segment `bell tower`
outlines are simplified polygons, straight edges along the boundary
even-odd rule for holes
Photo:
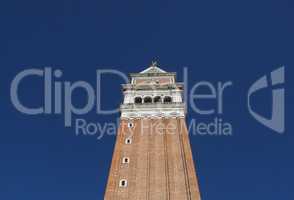
[[[124,100],[121,106],[121,117],[120,126],[118,130],[116,142],[104,199],[107,200],[200,200],[200,194],[189,139],[187,127],[185,120],[185,106],[182,99],[183,87],[183,83],[176,83],[176,74],[167,72],[159,68],[154,61],[151,66],[142,72],[130,74],[130,83],[123,85]]]

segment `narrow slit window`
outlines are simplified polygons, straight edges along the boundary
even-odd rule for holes
[[[123,165],[124,164],[128,164],[130,161],[130,160],[128,157],[124,157],[122,160]]]
[[[127,187],[127,180],[126,179],[122,179],[121,181],[120,179],[119,186],[122,187]]]
[[[132,139],[131,138],[127,138],[125,141],[125,144],[131,144],[132,143]]]
[[[129,128],[133,128],[134,126],[135,125],[131,122],[129,122],[128,125]]]

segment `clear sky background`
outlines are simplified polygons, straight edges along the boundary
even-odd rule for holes
[[[107,136],[100,140],[93,136],[76,135],[73,129],[64,127],[62,115],[49,115],[27,116],[16,111],[10,101],[9,92],[11,81],[18,72],[32,67],[42,69],[47,66],[63,70],[63,77],[58,81],[69,81],[86,80],[94,86],[96,69],[116,69],[127,73],[141,71],[150,64],[153,59],[159,60],[161,66],[164,70],[177,72],[179,81],[183,81],[183,67],[189,67],[189,89],[198,81],[206,80],[214,83],[232,81],[234,86],[225,94],[223,120],[233,123],[233,136],[226,137],[212,136],[191,136],[192,149],[196,165],[203,200],[246,200],[250,199],[285,200],[294,200],[293,184],[294,176],[293,145],[293,115],[294,17],[294,2],[289,0],[256,0],[238,1],[234,0],[186,1],[112,1],[51,0],[45,1],[30,0],[22,1],[10,0],[0,2],[0,196],[2,200],[33,200],[37,199],[80,200],[102,200],[104,192],[115,141],[115,136]],[[249,87],[255,80],[277,68],[281,64],[286,65],[286,133],[280,135],[256,122],[249,114],[246,105],[246,95]],[[102,96],[103,108],[111,108],[118,107],[122,99],[120,84],[123,80],[109,76],[103,79]],[[43,102],[42,83],[38,78],[21,86],[21,100],[30,105],[39,105]],[[255,98],[256,109],[270,116],[271,94],[269,89]],[[93,111],[81,117],[90,122],[115,122],[119,115],[102,116]],[[82,105],[85,100],[84,93],[77,93],[74,98],[75,105]],[[202,118],[190,109],[187,121]],[[212,121],[215,116],[204,116],[202,120]],[[216,102],[205,102],[203,106],[212,106]]]

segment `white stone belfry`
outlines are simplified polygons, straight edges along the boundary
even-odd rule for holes
[[[130,74],[131,80],[129,84],[123,84],[124,100],[121,106],[121,118],[129,119],[138,118],[147,118],[170,117],[185,117],[185,107],[182,96],[183,90],[183,84],[175,82],[176,73],[169,73],[163,70],[156,66],[156,63],[152,63],[150,67],[143,71],[139,73],[134,73]]]

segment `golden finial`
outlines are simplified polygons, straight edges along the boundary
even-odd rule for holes
[[[152,61],[151,67],[157,67],[158,65],[157,61]]]

